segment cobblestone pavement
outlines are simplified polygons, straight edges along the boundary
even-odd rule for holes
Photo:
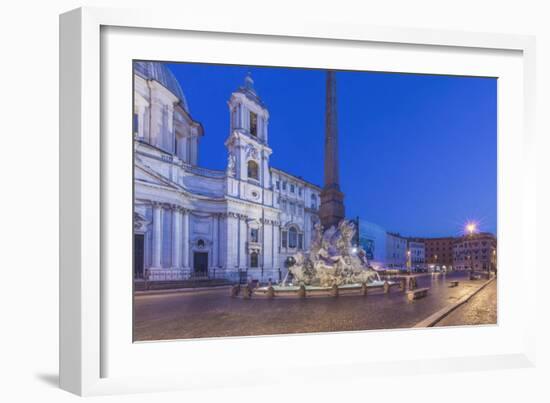
[[[436,324],[436,326],[457,326],[467,324],[473,325],[492,324],[497,324],[497,281],[494,281],[474,296],[467,302],[456,309]]]
[[[389,329],[410,327],[451,303],[455,302],[464,295],[473,291],[483,284],[483,280],[469,281],[463,272],[436,276],[426,275],[417,278],[419,287],[430,287],[429,296],[409,303],[404,293],[395,289],[389,294],[384,294],[380,291],[374,291],[366,297],[358,296],[341,296],[337,298],[313,298],[299,299],[283,298],[267,299],[258,297],[248,300],[229,297],[229,289],[213,289],[150,295],[135,295],[134,300],[134,341],[216,337],[279,334],[358,330]],[[449,288],[447,282],[452,278],[460,281],[459,287]]]

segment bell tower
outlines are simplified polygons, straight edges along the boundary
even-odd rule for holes
[[[233,92],[228,102],[230,117],[230,134],[225,143],[228,150],[227,174],[228,178],[228,194],[258,201],[260,197],[259,189],[271,188],[271,181],[269,165],[269,158],[272,152],[268,144],[268,132],[269,112],[254,88],[254,82],[249,72],[245,78],[243,85]]]

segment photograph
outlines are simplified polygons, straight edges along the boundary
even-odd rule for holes
[[[497,77],[437,75],[400,72],[341,70],[279,66],[212,64],[181,61],[133,60],[131,72],[133,79],[131,122],[132,132],[126,134],[133,153],[133,203],[133,265],[129,287],[133,287],[133,342],[210,338],[464,326],[497,325]]]

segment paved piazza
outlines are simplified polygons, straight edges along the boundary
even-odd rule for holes
[[[135,341],[258,335],[356,330],[406,328],[412,326],[481,286],[485,280],[468,281],[466,273],[452,273],[448,275],[423,275],[418,277],[418,287],[430,287],[429,296],[409,303],[404,293],[395,289],[388,295],[376,290],[367,296],[341,296],[337,298],[313,298],[299,299],[283,298],[267,299],[258,297],[250,300],[230,297],[228,288],[136,295],[134,303],[135,311]],[[461,324],[477,324],[481,316],[481,306],[494,306],[494,314],[483,315],[483,323],[496,323],[496,281],[469,301],[468,306],[480,307],[476,310],[461,313],[460,308],[446,318],[450,325],[462,320]],[[449,288],[448,281],[452,279],[460,280],[459,287]]]
[[[459,326],[465,324],[475,325],[494,324],[497,322],[497,282],[494,281],[474,296],[467,302],[456,309],[436,324],[436,326]]]

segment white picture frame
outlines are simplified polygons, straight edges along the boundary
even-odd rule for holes
[[[208,19],[156,10],[121,10],[97,8],[82,8],[62,15],[60,19],[60,328],[60,383],[62,388],[80,395],[123,393],[266,383],[290,381],[294,377],[322,379],[336,367],[338,377],[417,373],[533,366],[535,356],[535,292],[527,287],[507,289],[507,267],[519,267],[514,274],[526,279],[536,276],[534,245],[525,235],[536,232],[535,184],[531,177],[535,171],[533,122],[535,79],[535,39],[529,36],[360,26],[333,21],[289,20],[284,25],[262,18],[256,20]],[[156,343],[128,344],[128,293],[132,289],[119,290],[127,277],[107,270],[117,258],[125,266],[124,253],[110,249],[108,239],[121,235],[122,245],[128,245],[124,232],[127,221],[115,224],[119,217],[112,191],[129,171],[111,172],[113,154],[120,151],[122,165],[127,169],[130,146],[124,151],[124,139],[101,136],[114,128],[124,130],[124,119],[111,121],[112,110],[102,110],[104,97],[132,98],[125,91],[130,78],[119,87],[105,85],[102,74],[119,77],[131,58],[163,59],[163,49],[167,49],[185,33],[192,33],[196,41],[214,35],[212,42],[235,39],[252,41],[257,45],[284,46],[291,41],[303,48],[315,41],[321,46],[330,46],[336,52],[345,47],[354,51],[386,52],[398,70],[400,55],[419,51],[433,65],[428,71],[418,62],[418,72],[459,75],[461,70],[473,74],[494,76],[494,72],[502,71],[499,98],[499,325],[495,327],[340,333],[336,334],[240,338]],[[379,345],[381,337],[394,345],[401,339],[416,343],[418,351],[403,350],[358,352],[351,357],[315,356],[321,339],[323,345],[359,346],[363,343]],[[435,345],[443,330],[447,337],[481,341],[481,347],[445,352],[443,345]],[[267,351],[275,352],[268,361],[259,360],[247,368],[238,358],[244,353],[260,357]],[[196,61],[221,62],[231,57],[220,50],[215,56],[195,53]],[[131,54],[135,49],[127,41],[140,32],[144,50],[139,54]],[[482,59],[476,71],[458,62],[469,57]],[[343,54],[342,59],[326,61],[334,67],[349,66],[353,61]],[[437,58],[433,52],[443,53],[456,62],[452,68]],[[520,302],[515,307],[501,298],[501,292],[515,294],[508,296]],[[276,54],[255,53],[268,65]],[[188,375],[191,366],[196,374],[208,374],[207,380]],[[153,52],[150,40],[167,42]],[[113,290],[123,294],[121,303],[112,300]],[[154,375],[144,376],[144,367],[156,369]],[[169,360],[184,351],[187,360]],[[392,68],[381,63],[370,68],[386,70]],[[312,50],[311,63],[318,66],[319,60]],[[127,58],[110,66],[109,61],[118,57]],[[279,354],[283,345],[289,353],[285,358]],[[252,59],[240,58],[242,64],[253,63]],[[147,39],[154,29],[157,37]],[[141,362],[132,361],[137,353]],[[132,185],[130,177],[124,189]],[[496,340],[485,354],[491,340]],[[127,191],[120,200],[127,200]]]

